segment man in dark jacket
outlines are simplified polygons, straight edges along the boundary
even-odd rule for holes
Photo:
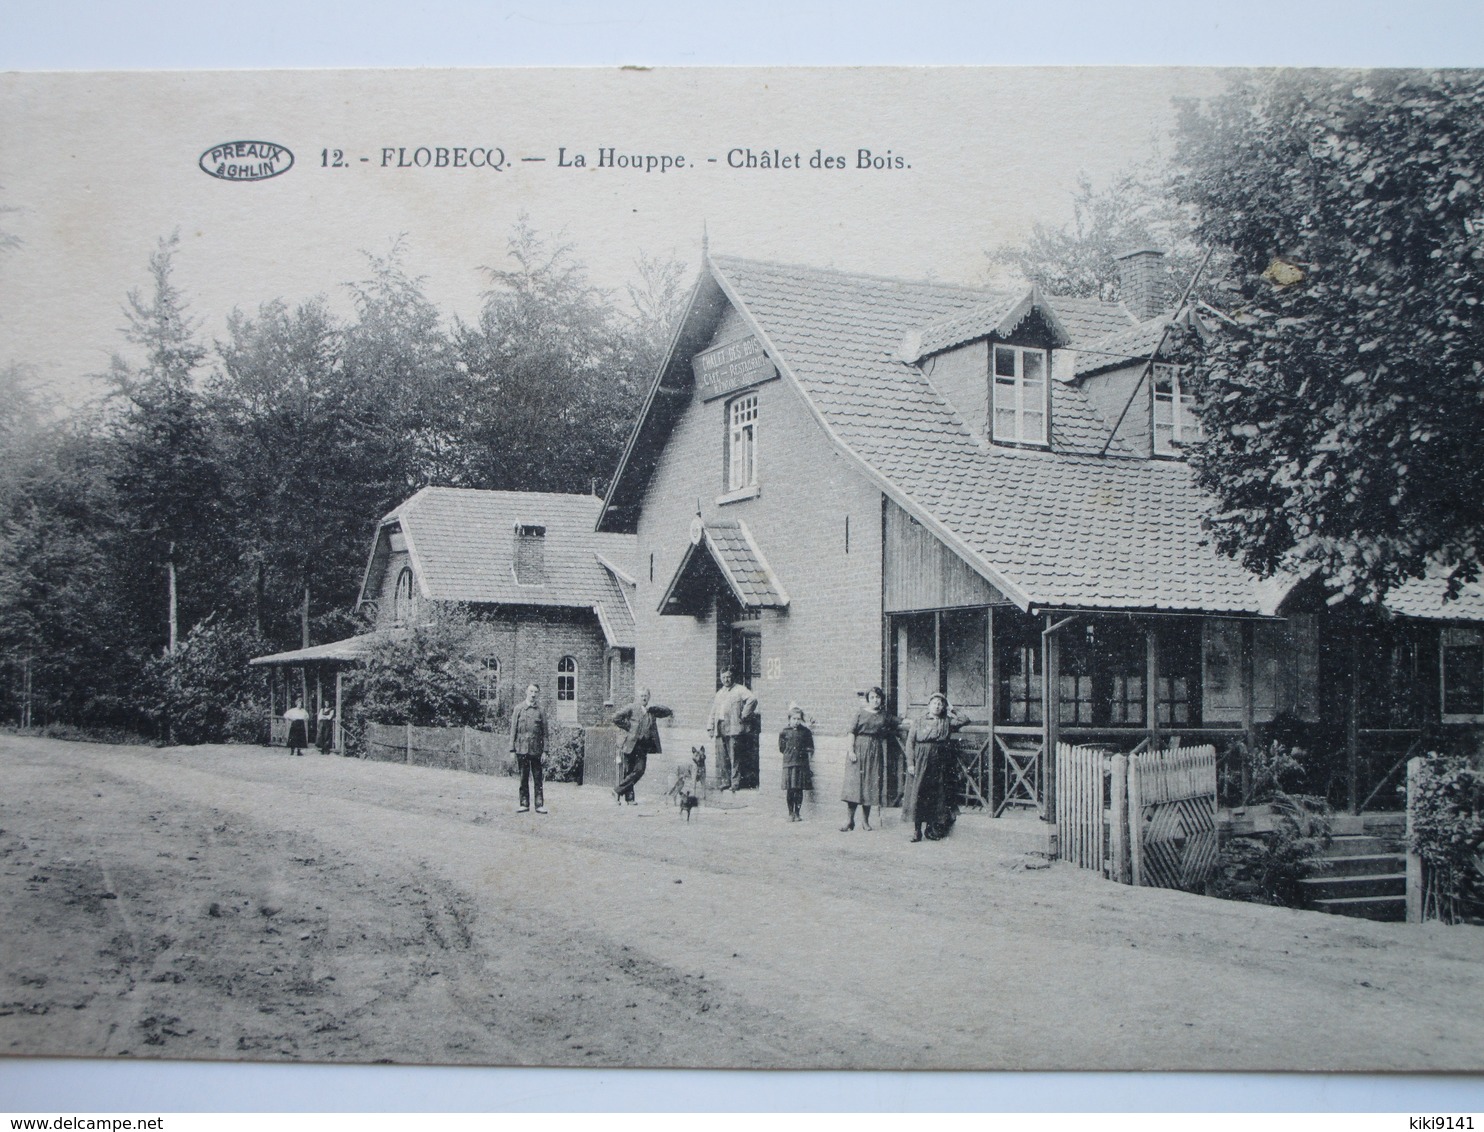
[[[515,711],[512,718],[510,752],[516,756],[520,769],[519,804],[517,812],[524,813],[530,810],[530,780],[534,776],[535,809],[538,814],[546,814],[543,795],[543,771],[542,764],[547,736],[547,726],[543,711],[536,702],[540,689],[534,682],[527,687],[525,700]]]
[[[622,777],[613,792],[617,802],[635,803],[633,787],[643,776],[647,767],[647,755],[661,752],[661,744],[656,722],[657,718],[668,718],[674,714],[670,709],[658,705],[650,706],[650,689],[641,686],[636,702],[622,709],[613,716],[612,722],[627,732],[620,750]]]

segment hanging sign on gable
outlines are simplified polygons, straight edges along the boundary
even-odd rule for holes
[[[755,336],[750,335],[695,355],[692,360],[697,395],[702,401],[711,400],[747,386],[774,379],[778,376],[778,371]]]

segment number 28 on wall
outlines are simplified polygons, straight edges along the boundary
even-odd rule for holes
[[[781,679],[782,673],[782,664],[780,656],[779,657],[767,658],[765,662],[765,678],[769,680],[776,680]]]

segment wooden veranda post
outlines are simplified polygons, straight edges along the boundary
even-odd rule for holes
[[[335,682],[335,716],[333,728],[334,736],[334,748],[340,754],[344,755],[342,721],[343,687],[343,671],[337,666]]]
[[[1347,785],[1347,811],[1353,814],[1359,813],[1358,779],[1359,775],[1359,741],[1358,714],[1359,710],[1358,641],[1359,636],[1352,618],[1349,627],[1347,646],[1349,674],[1346,727]]]
[[[1059,736],[1059,698],[1058,694],[1060,649],[1057,631],[1058,627],[1049,613],[1046,617],[1047,627],[1044,634],[1045,652],[1043,663],[1044,680],[1043,695],[1044,701],[1043,710],[1045,743],[1042,761],[1044,813],[1054,822],[1056,813],[1056,779],[1055,754]]]
[[[1145,683],[1146,705],[1146,725],[1150,750],[1155,752],[1159,748],[1158,717],[1158,698],[1157,687],[1159,667],[1158,645],[1155,627],[1150,625],[1145,628],[1146,646],[1146,672]]]
[[[1251,792],[1251,754],[1255,744],[1255,705],[1254,701],[1255,679],[1255,627],[1252,621],[1244,620],[1241,625],[1241,667],[1242,725],[1247,752],[1240,769],[1241,781],[1241,800],[1245,807]]]

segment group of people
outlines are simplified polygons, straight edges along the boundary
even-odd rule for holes
[[[292,706],[285,711],[283,718],[288,724],[287,746],[291,755],[302,756],[310,741],[311,716],[305,707],[301,696],[296,696]],[[334,745],[334,730],[335,708],[326,702],[318,710],[315,744],[322,753],[327,753]]]
[[[885,805],[886,768],[891,741],[900,739],[906,747],[903,820],[913,824],[912,842],[943,838],[953,823],[950,737],[969,721],[938,692],[930,696],[925,716],[908,722],[886,712],[884,690],[872,686],[850,727],[851,741],[841,796],[848,809],[842,833],[856,830],[858,809],[862,830],[872,831],[871,810]],[[729,671],[722,671],[707,727],[716,749],[715,780],[720,789],[736,791],[742,785],[742,757],[747,742],[760,729],[756,696]],[[648,756],[662,751],[657,721],[674,715],[669,708],[651,703],[650,689],[641,686],[634,702],[614,714],[611,721],[625,732],[618,755],[617,784],[611,789],[617,804],[635,804],[634,787],[647,771]],[[517,760],[520,774],[518,812],[544,814],[543,761],[547,740],[547,721],[538,700],[541,687],[532,682],[512,716],[509,751]],[[802,820],[803,793],[812,788],[813,733],[799,704],[792,703],[778,741],[782,764],[782,783],[790,822]],[[311,718],[299,696],[283,716],[289,725],[287,745],[292,755],[302,755],[309,742]],[[333,745],[334,708],[325,704],[318,713],[317,744],[323,753]]]
[[[912,842],[945,837],[954,820],[950,738],[971,720],[950,706],[945,695],[934,692],[921,719],[906,721],[887,713],[884,690],[875,686],[866,693],[866,706],[858,711],[850,729],[852,740],[841,796],[848,808],[842,833],[857,829],[857,809],[861,810],[861,828],[872,831],[871,809],[884,806],[889,744],[900,739],[906,747],[903,820],[913,825]],[[745,685],[737,684],[731,671],[722,671],[707,727],[716,749],[715,781],[722,790],[736,790],[741,784],[740,760],[746,739],[758,731],[757,699]],[[634,802],[633,788],[645,772],[648,755],[661,751],[656,719],[672,716],[670,709],[650,704],[650,689],[640,687],[636,701],[613,716],[613,722],[626,732],[619,754],[619,780],[612,793],[619,804]],[[782,764],[782,784],[790,821],[801,821],[803,796],[812,785],[813,734],[802,708],[794,702],[777,740]]]

